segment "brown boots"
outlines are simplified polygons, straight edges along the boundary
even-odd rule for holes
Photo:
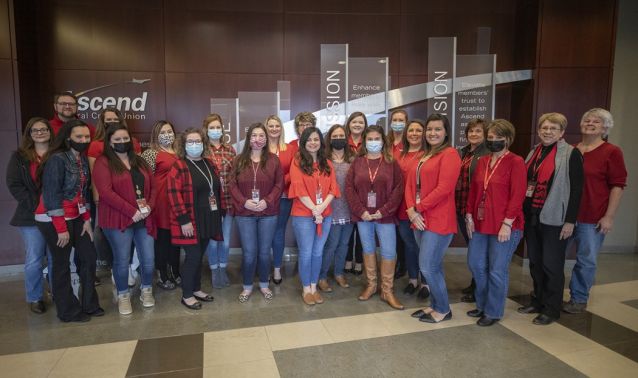
[[[388,303],[393,309],[403,310],[404,307],[393,294],[393,285],[396,261],[397,260],[390,260],[382,259],[380,268],[381,274],[381,292],[380,299]],[[360,295],[358,299],[362,301],[366,301],[377,292],[377,261],[376,254],[364,254],[364,264],[367,281],[367,286]]]

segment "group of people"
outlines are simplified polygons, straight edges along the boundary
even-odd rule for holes
[[[298,268],[303,302],[309,306],[325,302],[321,292],[331,292],[330,271],[340,288],[350,287],[344,272],[365,272],[366,284],[357,299],[366,301],[376,294],[395,310],[405,308],[394,293],[394,279],[408,271],[408,284],[402,292],[431,298],[431,305],[412,314],[423,322],[438,323],[452,318],[443,269],[443,257],[455,233],[460,230],[468,243],[468,260],[476,309],[467,313],[485,327],[502,318],[507,291],[509,261],[525,235],[534,285],[533,301],[518,311],[537,314],[535,324],[548,324],[557,319],[562,309],[568,312],[584,311],[593,281],[597,254],[612,223],[627,178],[621,151],[605,140],[614,120],[606,110],[592,108],[581,120],[582,143],[572,147],[562,139],[567,123],[563,114],[551,113],[541,116],[537,125],[540,142],[525,159],[509,151],[516,131],[508,120],[472,120],[465,130],[469,145],[459,150],[452,147],[449,120],[442,114],[431,114],[426,120],[410,119],[404,109],[391,112],[389,134],[379,125],[369,125],[363,112],[352,113],[344,125],[334,124],[325,134],[321,132],[312,113],[302,112],[293,119],[298,139],[286,144],[282,121],[275,114],[247,128],[244,146],[237,154],[218,113],[207,116],[200,127],[177,132],[171,122],[160,120],[153,125],[149,148],[143,152],[117,108],[104,108],[94,129],[77,117],[77,98],[63,92],[54,97],[55,119],[32,118],[26,125],[20,147],[13,155],[7,170],[7,185],[19,204],[11,223],[20,229],[26,246],[25,281],[28,305],[36,314],[46,311],[40,262],[48,254],[51,289],[59,318],[63,321],[86,321],[104,314],[94,287],[96,267],[96,235],[102,233],[112,256],[112,269],[119,313],[132,313],[129,267],[133,252],[140,261],[140,302],[145,308],[154,306],[153,285],[169,291],[181,285],[181,304],[196,311],[215,298],[201,289],[202,258],[206,254],[214,289],[230,285],[227,270],[230,236],[235,222],[242,248],[240,303],[251,299],[256,274],[261,295],[267,300],[273,299],[270,281],[280,285],[286,226],[290,217],[298,249]],[[570,302],[562,304],[563,272],[567,242],[578,240],[578,259],[572,275]],[[71,287],[69,260],[72,249],[81,284],[77,298]],[[359,249],[361,256],[348,257],[350,251]],[[184,250],[185,259],[180,265],[180,249]]]

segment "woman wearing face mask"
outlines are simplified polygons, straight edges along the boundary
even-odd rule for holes
[[[287,194],[290,186],[290,169],[292,161],[298,149],[298,144],[286,144],[284,130],[282,123],[279,117],[275,115],[271,115],[266,120],[265,126],[267,130],[268,144],[268,148],[269,152],[277,156],[279,160],[284,178],[284,188],[279,204],[279,209],[277,223],[272,243],[273,259],[273,281],[277,286],[282,282],[281,269],[285,244],[285,233],[292,206],[292,200],[288,198]],[[299,120],[303,125],[298,125],[297,130],[305,129],[305,128],[314,126],[308,126],[309,120],[312,114],[308,113],[305,117],[297,116],[296,120]]]
[[[465,214],[470,185],[479,158],[489,153],[485,146],[486,126],[485,122],[480,118],[469,121],[465,129],[465,135],[469,143],[458,151],[462,160],[461,168],[455,191],[457,222],[460,231],[466,243],[469,244],[469,239],[466,231],[465,222]],[[464,294],[460,301],[471,303],[475,301],[474,295],[475,283],[473,278],[471,284],[462,290]]]
[[[411,316],[428,323],[437,323],[452,319],[443,269],[443,256],[457,230],[455,215],[454,190],[458,178],[461,162],[457,152],[450,144],[450,126],[447,117],[441,114],[436,113],[429,116],[425,123],[425,152],[408,175],[405,195],[408,217],[415,230],[415,237],[419,246],[419,267],[429,286],[431,297],[431,306],[414,312]]]
[[[227,268],[231,234],[234,217],[232,213],[232,203],[230,197],[229,186],[229,177],[232,171],[232,167],[233,161],[236,155],[234,148],[229,144],[231,138],[224,131],[222,117],[217,114],[210,114],[203,120],[203,128],[208,135],[211,158],[219,173],[221,184],[221,193],[224,198],[226,212],[222,222],[223,238],[221,242],[211,240],[206,252],[211,273],[211,279],[213,288],[221,288],[231,285],[227,273]]]
[[[213,162],[209,160],[210,149],[205,147],[208,143],[208,139],[202,129],[189,128],[180,135],[176,143],[176,153],[179,158],[173,165],[168,175],[168,199],[172,210],[170,214],[172,243],[182,247],[185,252],[185,259],[182,268],[182,294],[181,303],[189,309],[198,310],[202,308],[201,302],[213,302],[213,297],[201,290],[201,264],[202,258],[211,240],[222,241],[222,218],[226,209],[221,190],[221,185],[218,172]]]
[[[165,290],[173,290],[177,285],[181,285],[180,266],[180,248],[171,244],[171,209],[168,197],[167,178],[172,166],[178,159],[174,149],[175,135],[175,129],[169,121],[159,120],[152,126],[150,145],[141,155],[153,172],[153,184],[154,188],[152,202],[154,206],[151,216],[157,228],[157,235],[154,245],[154,252],[155,266],[159,273],[159,279],[156,285]]]
[[[378,238],[381,251],[381,299],[389,304],[392,308],[403,310],[403,306],[393,294],[393,284],[396,261],[396,235],[395,230],[396,212],[402,200],[404,187],[401,169],[391,156],[391,146],[388,144],[382,126],[374,125],[367,128],[363,133],[362,137],[365,142],[358,157],[351,165],[346,180],[346,196],[352,212],[352,217],[357,223],[363,247],[364,265],[367,281],[367,285],[358,298],[363,301],[367,300],[377,292],[377,263],[375,233]]]
[[[392,154],[396,161],[400,161],[397,159],[400,155],[404,148],[403,139],[408,119],[407,111],[402,109],[398,109],[393,111],[390,115],[391,125],[390,123],[391,131],[388,135],[388,142],[392,147]],[[402,237],[397,237],[397,263],[395,275],[395,279],[403,277],[407,272],[405,251],[406,247]],[[399,226],[397,226],[396,233],[400,236]],[[404,210],[405,209],[401,207],[399,211]]]
[[[334,278],[338,285],[343,288],[350,287],[344,275],[345,258],[348,248],[348,244],[354,225],[351,221],[351,213],[345,195],[345,182],[348,170],[355,156],[353,152],[347,147],[346,130],[342,125],[333,125],[327,133],[326,138],[325,156],[330,159],[334,171],[341,196],[333,199],[331,204],[332,210],[332,223],[328,237],[325,244],[318,284],[319,289],[330,293],[332,289],[328,281],[328,271],[334,262]]]
[[[42,185],[42,193],[35,217],[37,226],[45,239],[53,257],[52,281],[58,318],[64,322],[82,322],[89,321],[91,316],[103,316],[105,311],[99,306],[97,293],[94,286],[96,266],[96,255],[88,206],[86,199],[89,195],[90,179],[88,162],[84,153],[90,144],[90,130],[82,120],[70,120],[63,125],[42,161],[37,176]],[[69,265],[69,259],[72,247],[78,257],[78,270],[80,278],[80,301],[76,298],[72,290]]]
[[[538,123],[538,133],[541,143],[530,152],[526,160],[527,174],[527,184],[526,196],[523,207],[525,216],[525,233],[530,271],[534,284],[534,295],[530,305],[519,308],[518,313],[540,313],[532,322],[538,325],[547,325],[560,318],[564,284],[564,264],[568,238],[572,235],[580,203],[583,184],[583,162],[581,153],[562,139],[567,123],[566,117],[559,113],[547,113],[540,117]]]
[[[243,259],[242,263],[243,289],[238,298],[241,303],[248,301],[253,289],[253,279],[258,268],[260,290],[265,299],[270,300],[274,295],[269,288],[270,252],[279,209],[279,202],[284,184],[281,166],[276,156],[268,151],[267,145],[267,131],[263,124],[255,123],[250,126],[246,134],[248,142],[244,146],[243,151],[236,158],[230,185],[230,189],[236,221],[242,246]]]
[[[363,146],[363,140],[362,136],[363,132],[368,126],[367,119],[362,112],[353,112],[348,118],[346,122],[346,127],[348,146],[355,155],[357,155]],[[362,265],[363,261],[362,250],[362,245],[356,222],[350,239],[346,256],[345,272],[351,273],[358,275],[362,274]]]
[[[523,202],[526,190],[526,167],[522,158],[508,150],[514,141],[515,129],[511,123],[502,119],[497,119],[488,123],[486,147],[491,153],[480,158],[473,176],[467,203],[466,228],[470,240],[468,248],[468,264],[476,283],[475,295],[477,308],[467,312],[467,316],[479,318],[477,322],[478,326],[490,326],[502,318],[507,294],[509,277],[509,266],[512,256],[522,237],[524,223],[523,212]]]
[[[152,173],[145,160],[134,153],[130,136],[126,127],[118,123],[112,123],[106,133],[104,152],[95,163],[93,177],[95,185],[102,196],[99,206],[99,222],[113,251],[113,271],[117,293],[118,311],[123,315],[132,314],[132,309],[128,284],[128,271],[132,244],[134,244],[141,263],[141,291],[140,300],[143,307],[153,307],[155,302],[152,292],[154,265],[154,239],[156,229],[150,215],[154,204],[151,203],[152,183]]]
[[[299,151],[290,169],[291,181],[289,196],[293,199],[292,218],[292,224],[299,249],[299,273],[303,289],[302,295],[304,303],[308,305],[320,304],[324,301],[317,289],[317,284],[321,268],[324,245],[330,230],[332,218],[332,209],[330,205],[333,199],[340,196],[333,166],[325,156],[325,150],[321,133],[317,128],[311,127],[304,130],[299,141]]]

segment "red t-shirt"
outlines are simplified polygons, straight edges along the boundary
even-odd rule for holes
[[[583,154],[584,184],[577,221],[583,223],[596,224],[606,214],[611,189],[615,187],[623,188],[626,186],[627,174],[622,151],[615,145],[605,142],[598,147],[591,151]]]
[[[330,175],[326,175],[320,174],[318,170],[315,170],[312,175],[308,175],[302,171],[298,164],[300,163],[295,159],[290,168],[290,173],[291,183],[288,197],[294,199],[292,206],[291,215],[308,217],[312,216],[312,211],[301,202],[300,197],[308,196],[316,206],[318,189],[320,188],[321,197],[324,201],[330,193],[336,198],[340,197],[340,192],[337,184],[335,171],[331,161],[327,161],[330,168]],[[325,217],[329,216],[332,212],[331,206],[328,206],[321,215]],[[313,166],[317,167],[316,162]]]
[[[351,149],[355,154],[356,155],[360,150],[363,143],[363,138],[360,139],[359,143],[355,143],[352,137],[352,135],[351,134],[348,138],[348,144]]]

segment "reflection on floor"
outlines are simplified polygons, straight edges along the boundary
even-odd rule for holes
[[[3,377],[139,376],[214,377],[237,376],[265,377],[312,376],[376,377],[447,376],[599,376],[604,377],[635,376],[638,369],[638,255],[602,255],[596,283],[586,314],[563,315],[558,323],[543,327],[531,324],[532,315],[516,314],[517,303],[526,303],[531,283],[527,269],[512,263],[510,271],[510,294],[504,319],[494,327],[480,328],[465,314],[473,305],[459,302],[460,290],[470,282],[463,256],[448,256],[445,263],[446,279],[454,316],[451,321],[433,325],[419,322],[409,316],[412,310],[429,302],[398,295],[408,309],[394,312],[376,296],[366,302],[357,301],[356,296],[363,284],[363,277],[348,275],[352,287],[325,294],[326,303],[310,307],[303,305],[294,264],[285,265],[283,285],[274,287],[275,299],[266,302],[257,290],[246,304],[239,304],[236,298],[242,288],[239,282],[239,262],[235,257],[230,266],[232,287],[214,291],[215,300],[200,311],[189,310],[179,304],[180,293],[155,291],[157,305],[144,310],[134,294],[133,315],[120,316],[112,300],[110,279],[104,276],[98,290],[106,316],[81,324],[59,323],[51,306],[45,315],[30,314],[24,303],[24,289],[21,277],[2,278],[0,300],[3,310],[0,314],[0,365]],[[407,282],[405,277],[395,282],[399,293]],[[211,289],[207,280],[202,289]]]

